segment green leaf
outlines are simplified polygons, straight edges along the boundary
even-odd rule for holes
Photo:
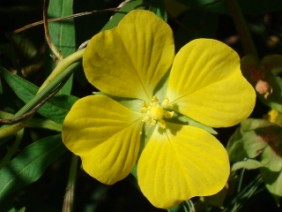
[[[21,58],[27,60],[31,60],[35,58],[37,56],[38,52],[37,48],[36,47],[28,37],[20,34],[14,34],[9,38],[11,39],[13,44],[16,46],[16,51],[17,56],[21,56]]]
[[[137,9],[142,9],[144,8],[144,4],[142,0],[134,0],[129,2],[128,2],[124,4],[116,14],[112,16],[112,17],[106,25],[104,26],[102,30],[105,30],[110,29],[116,26],[125,15],[132,10]]]
[[[72,19],[67,19],[67,20],[52,22],[48,23],[49,30],[50,36],[52,41],[58,49],[63,55],[65,57],[69,55],[75,51],[76,47],[75,39],[75,35],[74,20]],[[73,14],[73,0],[50,0],[48,8],[48,18],[56,18],[68,16]]]
[[[76,51],[76,46],[74,20],[72,19],[69,19],[61,21],[53,22],[48,23],[49,31],[51,39],[54,44],[64,57],[65,57]],[[49,2],[48,11],[48,17],[51,18],[56,18],[68,16],[73,14],[73,0],[52,0]],[[63,87],[59,92],[59,93],[64,94],[70,94],[72,87],[73,79],[72,75]]]
[[[268,169],[273,172],[278,172],[282,171],[282,149],[281,138],[282,140],[281,133],[279,137],[279,135],[274,135],[275,137],[277,136],[277,139],[274,138],[274,139],[270,137],[271,135],[267,138],[269,143],[269,146],[266,147],[262,155],[262,159],[261,161],[267,169]],[[271,132],[266,132],[269,133]]]
[[[232,136],[228,142],[227,148],[228,154],[229,152],[230,161],[235,162],[244,160],[246,158],[254,158],[260,155],[266,147],[268,144],[265,138],[265,134],[266,130],[264,130],[270,127],[270,128],[275,126],[274,124],[262,119],[249,119],[242,121],[239,130],[236,131]]]
[[[243,168],[249,170],[261,168],[263,165],[262,163],[256,160],[251,159],[247,159],[247,160],[240,161],[233,164],[232,167],[232,171],[236,171]]]
[[[230,160],[237,163],[233,164],[232,170],[235,171],[241,168],[250,169],[255,169],[260,168],[261,175],[264,182],[266,186],[269,191],[273,196],[276,201],[282,196],[282,142],[281,144],[282,137],[282,133],[281,126],[269,122],[265,120],[255,119],[249,119],[242,122],[239,130],[237,130],[230,140],[227,146],[227,149],[230,156]],[[241,161],[239,156],[237,155],[241,155]],[[253,160],[248,158],[256,158]]]
[[[69,95],[57,95],[51,99],[39,108],[38,113],[42,114],[41,115],[58,123],[62,123],[66,114],[67,114],[69,110],[72,105],[77,99],[76,97]],[[0,74],[3,78],[8,84],[19,98],[26,103],[33,99],[36,94],[39,88],[30,82],[16,75],[11,73],[3,68],[0,68]]]
[[[61,136],[59,135],[52,136],[46,137],[35,142],[26,147],[19,155],[12,160],[4,167],[0,171],[0,203],[9,195],[13,192],[30,184],[34,182],[40,178],[43,174],[47,167],[54,162],[57,158],[63,154],[66,150],[61,141]]]
[[[282,197],[282,170],[279,172],[273,172],[266,168],[262,168],[261,171],[262,178],[264,182],[266,185],[266,187],[271,194],[275,197]]]
[[[153,0],[148,3],[150,3],[149,8],[149,10],[153,12],[160,17],[165,21],[167,21],[168,17],[167,12],[165,6],[165,1],[163,0]]]

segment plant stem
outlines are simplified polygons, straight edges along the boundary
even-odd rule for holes
[[[86,49],[82,49],[70,55],[61,61],[55,68],[39,89],[38,92],[32,100],[31,100],[18,111],[14,116],[14,118],[15,118],[24,114],[39,103],[41,100],[53,90],[77,68],[81,63],[80,61],[82,57],[85,50]],[[6,137],[16,134],[16,133],[27,125],[26,121],[21,121],[21,122],[0,128],[0,139]]]
[[[62,60],[63,59],[63,55],[61,53],[56,47],[52,41],[50,35],[48,25],[48,19],[47,14],[49,2],[49,0],[44,0],[43,7],[43,21],[45,37],[47,43],[49,47],[58,60]]]
[[[230,203],[223,211],[224,212],[233,212],[240,211],[240,210],[243,206],[244,203],[249,199],[260,191],[260,188],[263,183],[263,181],[260,175],[259,175],[251,182],[241,191],[236,195]]]
[[[18,150],[18,148],[22,140],[23,134],[23,130],[20,130],[17,134],[14,142],[10,148],[9,148],[8,152],[1,161],[0,164],[0,169],[6,165],[11,159]]]
[[[68,181],[66,189],[66,191],[64,199],[62,212],[71,212],[73,211],[74,199],[74,193],[75,189],[77,172],[78,162],[78,157],[74,155],[72,157],[69,174]]]
[[[54,84],[53,81],[56,81],[56,83],[62,81],[62,77],[64,79],[66,74],[68,77],[72,72],[74,70],[71,70],[67,71],[66,69],[74,63],[80,61],[82,57],[85,50],[86,49],[81,49],[70,55],[58,63],[58,64],[52,72],[44,82],[41,86],[38,91],[39,94],[45,87],[50,86],[50,84]],[[76,66],[80,64],[78,63],[76,63]],[[59,75],[64,75],[62,76]],[[58,79],[59,77],[59,81]]]
[[[228,7],[240,37],[244,51],[245,55],[250,54],[258,58],[258,54],[252,38],[249,30],[244,18],[244,16],[238,4],[238,1],[236,0],[226,0],[227,4]]]

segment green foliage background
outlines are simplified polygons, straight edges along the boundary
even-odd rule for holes
[[[56,56],[46,41],[46,35],[42,22],[37,25],[38,21],[42,20],[43,1],[33,0],[2,0],[0,4],[0,125],[0,211],[88,211],[163,211],[152,206],[142,195],[138,188],[135,178],[131,176],[113,186],[105,186],[91,178],[81,170],[79,160],[68,152],[61,142],[60,133],[64,118],[71,106],[77,99],[93,92],[83,73],[78,48],[99,31],[114,27],[128,11],[139,8],[151,10],[168,22],[173,30],[177,49],[194,38],[206,37],[221,40],[236,50],[242,58],[242,70],[248,80],[255,86],[259,78],[265,81],[272,87],[268,98],[258,92],[258,100],[251,118],[234,127],[226,129],[217,129],[220,141],[227,147],[232,165],[232,171],[229,186],[217,195],[206,198],[194,198],[169,211],[177,212],[184,211],[266,211],[280,211],[282,191],[282,83],[281,79],[282,65],[282,2],[278,0],[177,0],[133,0],[126,3],[118,0],[51,0],[45,10],[49,19],[61,18],[48,23],[49,38],[61,54]],[[60,67],[64,72],[55,74],[51,81],[45,81],[55,67]],[[276,116],[272,121],[266,115],[273,108],[276,112]],[[228,2],[236,2],[242,15],[235,10]],[[245,26],[250,33],[250,38],[241,36]],[[63,64],[62,59],[72,54],[71,62]],[[248,48],[253,42],[255,50]],[[265,71],[265,66],[270,64],[271,68]],[[253,57],[243,57],[250,53]],[[246,38],[248,45],[243,45]],[[79,17],[71,16],[79,13]],[[31,27],[22,29],[26,25]]]

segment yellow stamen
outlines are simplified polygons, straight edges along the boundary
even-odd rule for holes
[[[150,113],[151,117],[155,120],[162,120],[162,119],[164,115],[164,111],[162,107],[158,105],[154,106],[152,106],[149,111],[150,111]]]
[[[144,102],[140,109],[141,113],[145,113],[145,114],[142,120],[144,122],[149,122],[147,123],[151,126],[155,126],[158,123],[160,127],[164,129],[166,128],[166,124],[164,120],[164,118],[172,118],[174,114],[174,112],[172,111],[168,111],[164,108],[169,106],[169,100],[170,99],[166,98],[160,103],[159,99],[155,96],[153,96],[151,102],[149,103]]]

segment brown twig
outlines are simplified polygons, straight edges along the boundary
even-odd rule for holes
[[[65,21],[69,19],[80,17],[88,15],[96,14],[97,13],[114,12],[118,12],[119,8],[107,8],[109,9],[95,10],[89,11],[77,13],[67,16],[58,18],[54,18],[48,19],[47,20],[48,23],[52,22]],[[42,20],[35,22],[24,26],[13,31],[14,34],[22,32],[33,27],[35,27],[43,24],[45,22]]]
[[[45,38],[47,43],[54,55],[55,55],[56,59],[62,60],[63,59],[63,55],[61,53],[56,47],[52,41],[51,38],[49,31],[47,18],[48,14],[47,15],[49,0],[44,0],[43,9],[43,20],[44,30]]]
[[[12,124],[17,123],[23,121],[23,120],[28,118],[37,112],[38,109],[50,99],[58,92],[61,87],[62,87],[63,83],[61,83],[58,87],[54,89],[51,93],[42,100],[29,111],[18,117],[10,119],[0,119],[0,124]]]

